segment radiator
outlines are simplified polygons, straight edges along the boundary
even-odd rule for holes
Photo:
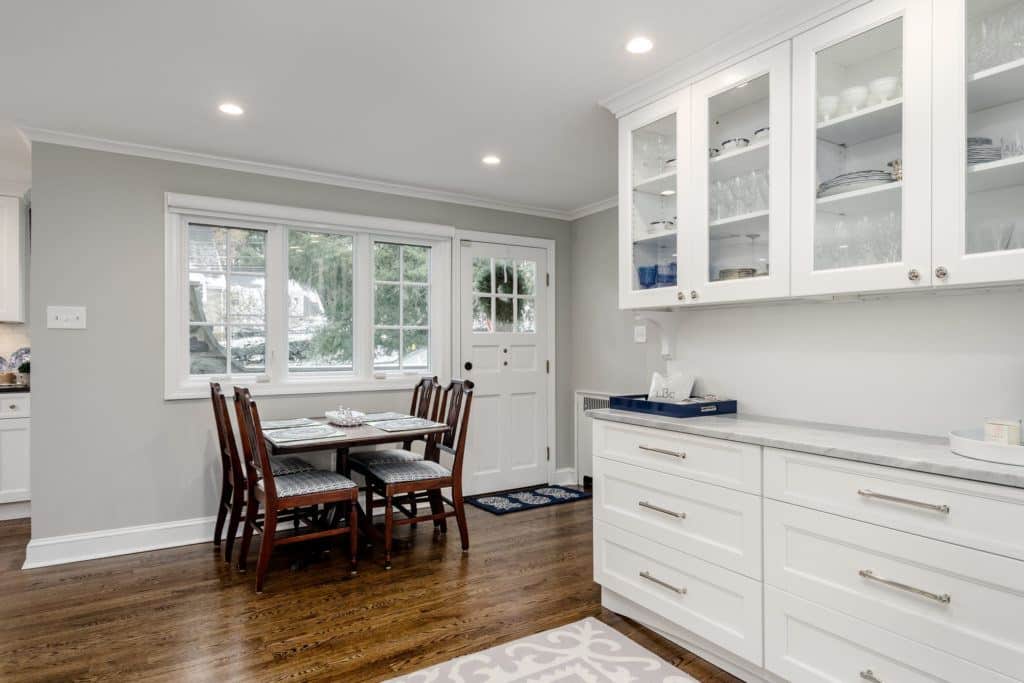
[[[609,394],[597,392],[581,391],[575,391],[575,414],[574,419],[575,447],[575,459],[578,481],[581,485],[584,481],[584,477],[588,478],[592,477],[592,458],[593,420],[585,415],[585,411],[589,410],[609,407]]]

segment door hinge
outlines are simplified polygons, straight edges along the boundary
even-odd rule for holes
[[[547,461],[550,461],[550,447],[546,447],[546,457]]]
[[[550,272],[546,273],[546,285],[549,286],[550,286],[551,283]]]
[[[546,360],[546,373],[549,374],[550,374],[550,360]]]

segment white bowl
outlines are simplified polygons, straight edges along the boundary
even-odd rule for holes
[[[818,104],[820,117],[824,120],[828,120],[837,112],[839,103],[839,97],[834,95],[819,96]]]
[[[855,111],[864,105],[867,101],[869,92],[867,87],[861,85],[847,88],[840,92],[840,96],[843,102],[851,111]]]
[[[870,82],[868,86],[872,95],[876,97],[883,102],[891,98],[897,90],[898,82],[898,78],[893,76],[888,76],[875,79]]]

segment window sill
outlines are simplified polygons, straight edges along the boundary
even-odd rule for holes
[[[295,396],[304,395],[358,393],[380,391],[411,391],[422,375],[421,374],[393,376],[377,379],[320,380],[293,381],[285,383],[273,383],[251,379],[210,377],[210,380],[190,381],[165,390],[164,400],[184,400],[209,398],[210,394],[209,381],[219,381],[227,395],[232,395],[231,386],[247,386],[255,397],[270,396]]]

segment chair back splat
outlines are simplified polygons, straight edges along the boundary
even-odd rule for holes
[[[450,429],[441,437],[441,444],[454,455],[452,472],[455,481],[461,490],[462,470],[474,385],[471,380],[452,380],[445,389],[441,401],[440,412],[436,420],[447,424]]]
[[[234,387],[236,406],[239,416],[240,429],[243,434],[243,442],[248,442],[248,448],[244,448],[246,463],[246,475],[253,483],[262,479],[264,492],[268,501],[276,501],[277,495],[275,482],[262,430],[258,408],[247,387]]]
[[[411,416],[432,420],[436,419],[438,409],[441,396],[441,388],[438,378],[434,377],[424,377],[415,385],[410,410]]]

